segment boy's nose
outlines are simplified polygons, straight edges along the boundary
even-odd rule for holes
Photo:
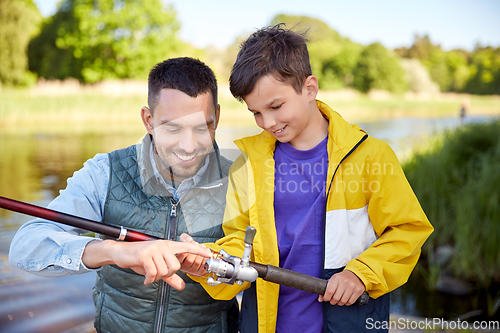
[[[273,128],[276,124],[275,118],[269,115],[264,115],[262,116],[263,122],[263,128],[267,130],[269,130]]]

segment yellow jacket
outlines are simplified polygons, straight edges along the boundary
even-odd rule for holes
[[[329,161],[327,180],[327,196],[324,242],[324,271],[345,267],[353,272],[362,280],[370,297],[376,298],[393,290],[406,282],[420,255],[421,247],[433,229],[405,177],[395,154],[385,142],[369,137],[356,125],[350,125],[336,112],[321,101],[317,101],[318,107],[329,121],[328,153]],[[265,131],[260,134],[235,141],[243,154],[231,166],[223,228],[226,236],[215,243],[214,249],[224,248],[230,254],[241,257],[244,249],[244,235],[246,227],[250,225],[258,229],[254,242],[252,261],[279,266],[279,258],[273,208],[274,190],[274,152],[276,139]],[[256,283],[258,311],[259,332],[274,332],[276,323],[279,285],[258,279]],[[234,285],[204,286],[208,293],[216,299],[230,299],[250,286],[247,282],[242,286]],[[200,282],[204,280],[194,278]]]

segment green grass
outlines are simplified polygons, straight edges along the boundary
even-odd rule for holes
[[[423,253],[428,265],[428,273],[436,269],[435,249],[443,245],[450,245],[453,249],[453,255],[447,263],[441,263],[441,269],[455,276],[474,281],[485,287],[500,281],[500,209],[500,120],[488,123],[467,125],[446,133],[430,142],[427,149],[415,153],[404,165],[406,175],[435,230],[424,246]]]
[[[0,130],[6,133],[24,131],[32,133],[77,132],[84,132],[90,129],[95,132],[132,131],[141,131],[143,126],[140,120],[140,108],[147,104],[147,94],[141,89],[141,93],[130,93],[130,89],[117,94],[122,87],[118,81],[115,93],[109,94],[98,86],[65,90],[64,85],[55,87],[51,90],[34,88],[29,90],[0,88]],[[500,114],[500,96],[483,96],[441,95],[433,99],[421,100],[414,100],[400,96],[386,96],[382,99],[372,98],[367,95],[355,93],[346,97],[344,92],[325,92],[321,91],[319,97],[342,115],[347,121],[354,122],[384,118],[409,116],[414,117],[428,117],[457,116],[461,102],[467,97],[471,103],[470,114]],[[221,107],[221,127],[239,126],[255,126],[253,118],[245,105],[236,101],[230,94],[227,87],[221,86],[219,96]]]
[[[352,99],[335,98],[337,96],[326,93],[323,100],[334,109],[342,114],[349,121],[371,120],[379,118],[406,117],[435,117],[458,116],[460,107],[463,100],[468,99],[471,105],[468,111],[469,115],[491,115],[495,114],[500,115],[500,96],[474,96],[454,94],[444,94],[432,99],[413,100],[405,97],[396,95],[383,99],[375,99],[371,98],[367,95],[359,95]]]
[[[121,96],[106,96],[102,94],[85,92],[77,94],[65,95],[41,95],[33,94],[26,90],[1,90],[0,95],[0,128],[4,131],[17,131],[22,130],[39,132],[78,131],[91,127],[98,131],[109,131],[123,126],[127,129],[136,128],[140,129],[142,125],[140,121],[140,108],[147,103],[147,98],[137,95]]]

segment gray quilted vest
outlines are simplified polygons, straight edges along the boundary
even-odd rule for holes
[[[218,156],[218,151],[211,154],[208,168],[198,185],[182,194],[176,206],[176,218],[171,218],[172,206],[172,198],[164,188],[157,183],[152,171],[149,156],[150,139],[147,134],[142,144],[115,151],[109,154],[110,168],[110,180],[104,212],[103,223],[119,226],[163,238],[177,238],[184,232],[189,233],[198,243],[213,242],[223,236],[222,225],[227,185],[227,176],[231,162],[223,157]],[[96,311],[95,324],[97,332],[231,332],[236,331],[238,316],[237,300],[217,301],[211,298],[200,285],[179,271],[178,273],[186,283],[184,291],[178,291],[162,281],[144,286],[144,277],[129,269],[123,269],[114,265],[106,265],[98,272],[93,294]]]

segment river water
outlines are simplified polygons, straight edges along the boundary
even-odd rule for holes
[[[0,332],[49,332],[53,333],[64,332],[75,326],[93,320],[94,312],[91,292],[95,279],[95,273],[51,279],[29,274],[9,265],[7,258],[10,243],[17,229],[32,218],[0,209]],[[143,133],[112,134],[114,135],[89,133],[68,136],[39,134],[27,135],[5,135],[0,132],[0,195],[42,206],[46,206],[66,184],[66,179],[82,166],[84,161],[99,153],[107,152],[134,144],[142,137]],[[369,135],[385,141],[392,147],[400,159],[404,159],[416,145],[420,144],[433,134],[460,125],[458,118],[401,118],[358,123]],[[258,133],[259,129],[255,127],[218,128],[217,133],[217,140],[224,155],[233,159],[238,153],[232,141],[240,137]],[[401,314],[422,315],[416,304],[415,297],[404,293],[395,293],[393,300],[393,311]],[[489,120],[485,117],[470,117],[468,122],[479,122]]]

